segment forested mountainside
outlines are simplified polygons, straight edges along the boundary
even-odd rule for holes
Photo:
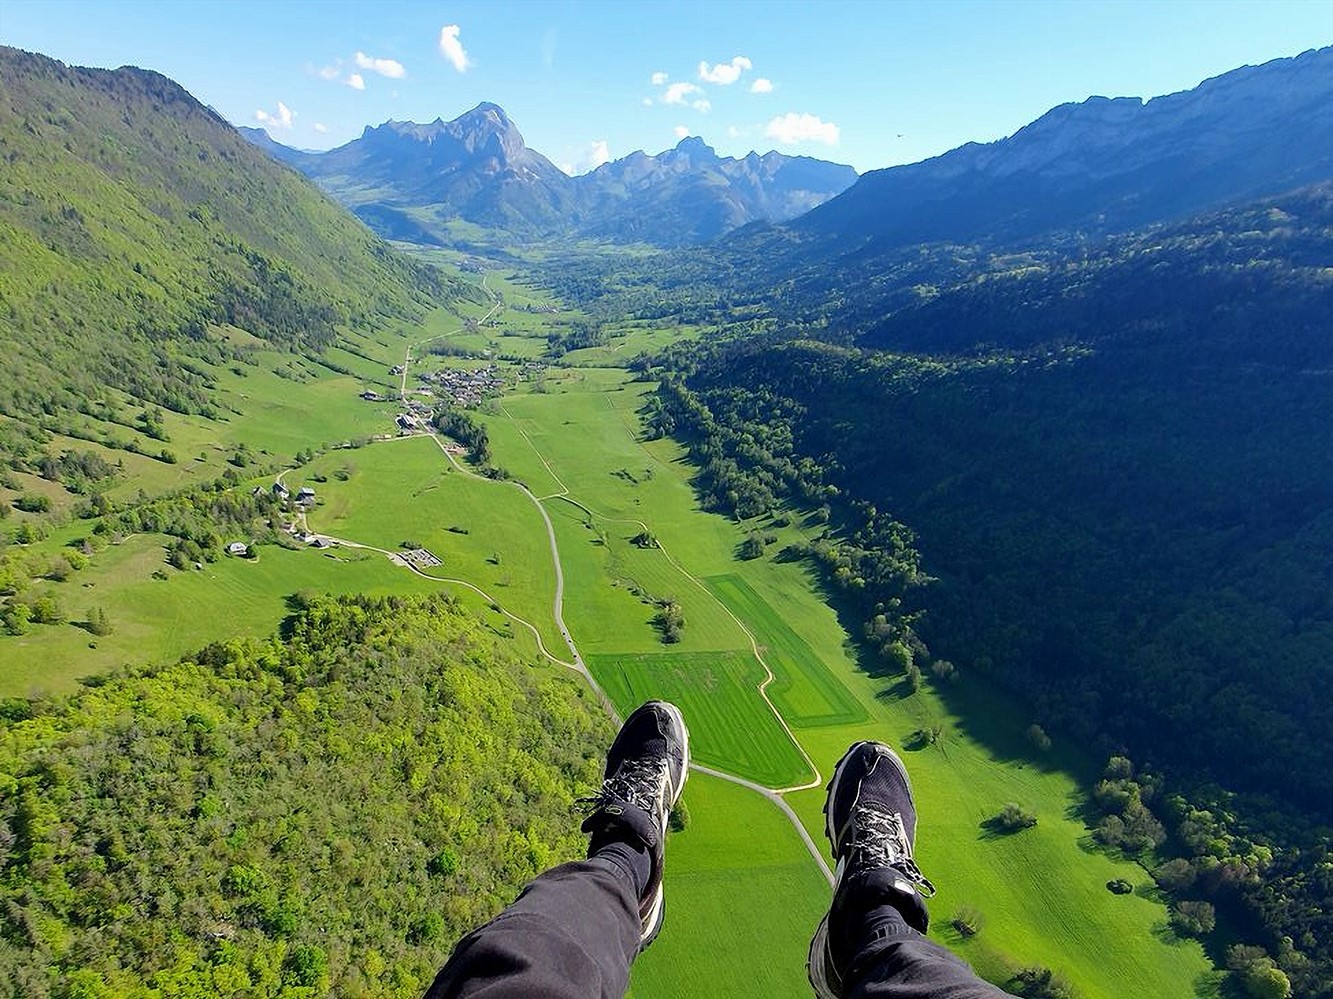
[[[179,664],[148,671],[129,669],[67,699],[5,702],[0,715],[0,994],[18,999],[58,996],[419,996],[458,937],[507,903],[526,879],[581,850],[572,797],[597,785],[610,723],[582,684],[520,662],[449,598],[318,598],[293,619],[286,638],[212,645]]]
[[[1183,860],[1160,879],[1186,898],[1206,898],[1260,926],[1303,996],[1333,995],[1333,830],[1333,437],[1333,188],[1322,186],[1110,243],[1083,256],[1023,266],[926,293],[873,328],[857,348],[770,334],[668,355],[654,423],[692,443],[707,504],[753,517],[783,493],[823,510],[842,529],[809,552],[856,609],[891,670],[936,672],[943,682],[981,672],[1024,695],[1037,722],[1131,759],[1098,790],[1101,841],[1135,851],[1164,840]]]
[[[460,287],[434,270],[402,258],[305,180],[246,143],[227,123],[167,78],[141,69],[86,70],[11,48],[0,48],[0,404],[0,414],[41,421],[78,410],[121,421],[116,389],[136,400],[184,412],[211,412],[209,379],[191,368],[190,357],[226,358],[236,349],[211,329],[216,323],[237,325],[282,347],[314,352],[333,340],[339,326],[419,313],[426,304],[459,295]]]
[[[507,232],[517,238],[581,237],[672,247],[701,243],[755,220],[785,222],[847,189],[858,176],[852,167],[773,151],[739,158],[721,157],[698,137],[683,138],[676,147],[654,155],[637,151],[572,178],[526,144],[516,125],[497,104],[483,103],[455,119],[424,124],[393,121],[365,129],[360,137],[328,152],[306,152],[278,144],[262,129],[241,128],[242,134],[274,157],[301,170],[386,237],[432,244],[451,242],[450,223],[461,220]]]

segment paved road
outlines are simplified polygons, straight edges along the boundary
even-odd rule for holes
[[[822,852],[807,831],[797,815],[779,792],[741,777],[694,762],[690,769],[740,785],[764,796],[785,813],[828,882],[832,886],[835,880]]]

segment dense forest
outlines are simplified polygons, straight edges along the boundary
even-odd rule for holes
[[[418,996],[457,938],[508,902],[525,879],[582,848],[573,796],[596,785],[610,724],[579,682],[522,664],[449,598],[305,598],[282,638],[211,645],[177,665],[104,677],[69,699],[4,702],[0,713],[0,994],[25,999],[53,996]]]
[[[975,670],[1024,695],[1041,727],[1066,732],[1118,758],[1095,802],[1098,839],[1133,852],[1158,848],[1180,860],[1159,879],[1179,895],[1231,911],[1276,955],[1301,996],[1333,995],[1333,829],[1329,736],[1333,731],[1333,382],[1333,282],[1333,191],[1324,186],[1168,229],[1118,239],[1078,256],[1058,256],[922,293],[851,336],[841,329],[817,340],[752,329],[697,347],[679,347],[643,365],[662,385],[647,414],[651,428],[685,439],[701,469],[696,482],[706,505],[750,519],[788,498],[831,527],[822,540],[785,556],[812,557],[861,619],[884,663],[918,683],[933,671],[945,691]]]
[[[216,330],[222,324],[241,327],[279,347],[314,352],[333,341],[340,327],[410,316],[464,293],[463,285],[392,250],[297,174],[273,162],[173,81],[140,69],[99,70],[69,67],[45,57],[0,46],[0,405],[0,414],[58,427],[61,414],[84,413],[132,428],[138,404],[213,416],[212,384],[200,361],[233,363],[240,349]]]

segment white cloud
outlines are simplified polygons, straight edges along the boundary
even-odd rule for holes
[[[685,104],[687,96],[703,92],[701,88],[694,84],[686,82],[676,82],[667,87],[662,97],[663,104]]]
[[[702,113],[706,113],[710,111],[712,107],[711,102],[706,99],[699,99],[692,102],[691,106],[696,110]]]
[[[320,134],[326,134],[328,131],[328,127],[324,123],[316,122],[313,126],[314,131]]]
[[[642,99],[642,105],[645,107],[651,107],[654,103],[651,97],[646,97]]]
[[[358,50],[354,56],[355,63],[359,68],[373,71],[383,76],[396,79],[404,77],[406,73],[405,67],[399,62],[391,59],[371,57]]]
[[[349,87],[358,90],[366,90],[366,85],[363,76],[358,73],[352,73],[347,77],[346,82]]]
[[[650,77],[652,86],[661,86],[666,84],[669,78],[666,72],[659,71],[653,73]]]
[[[607,140],[596,140],[591,143],[588,156],[589,170],[595,169],[599,166],[612,160],[611,159]]]
[[[710,67],[707,62],[700,62],[699,67],[699,78],[707,82],[722,85],[729,85],[735,83],[740,77],[743,71],[752,69],[752,61],[746,57],[737,55],[728,63],[719,63]]]
[[[259,108],[255,113],[255,119],[264,125],[279,129],[290,130],[296,114],[280,100],[277,104],[277,110],[274,114]]]
[[[769,122],[765,131],[766,136],[786,145],[790,145],[805,142],[817,142],[831,145],[839,143],[840,129],[835,123],[825,122],[811,114],[790,112],[782,116],[776,117]]]
[[[683,125],[677,125],[674,129],[675,136],[679,139],[684,139],[690,134],[688,128]]]
[[[772,81],[766,78],[761,77],[755,79],[750,87],[750,92],[758,94],[763,93],[769,93],[773,91],[773,86]]]
[[[571,176],[588,173],[611,160],[608,141],[603,139],[590,142],[576,162],[563,162],[559,164],[562,171]]]
[[[729,138],[736,139],[742,136],[741,130],[733,124],[728,126],[728,134]]]
[[[441,28],[438,44],[439,50],[446,60],[451,63],[459,73],[465,72],[472,64],[470,59],[462,45],[460,38],[460,27],[456,25],[446,25]]]
[[[317,74],[321,79],[330,81],[335,79],[341,74],[341,59],[333,64],[322,67],[317,70]]]

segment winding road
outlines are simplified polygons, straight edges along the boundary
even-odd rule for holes
[[[489,485],[517,487],[537,509],[546,530],[556,582],[551,613],[571,657],[567,662],[548,650],[536,625],[503,609],[499,602],[469,580],[431,575],[392,551],[350,539],[324,534],[316,535],[342,547],[374,551],[403,564],[415,574],[440,583],[465,587],[501,610],[502,614],[531,631],[541,654],[550,662],[578,672],[618,726],[622,720],[618,709],[587,667],[563,616],[565,581],[562,561],[553,523],[543,501],[558,499],[570,503],[590,517],[609,523],[629,523],[648,531],[646,523],[634,519],[605,517],[573,497],[567,486],[511,414],[500,407],[560,488],[558,492],[538,498],[523,482],[496,480],[482,476],[460,463],[433,429],[389,439],[394,440],[423,436],[430,436],[453,469]],[[741,776],[695,762],[690,769],[741,786],[767,798],[787,817],[817,866],[830,885],[835,881],[824,855],[784,797],[786,793],[814,788],[823,784],[818,768],[766,692],[775,677],[764,658],[756,637],[743,621],[665,549],[660,549],[672,567],[719,605],[747,638],[766,676],[756,689],[815,777],[805,784],[774,789]],[[462,332],[465,326],[407,344],[400,376],[400,395],[404,402],[413,349],[426,343]],[[491,308],[479,321],[479,325],[491,319],[501,306],[500,297],[486,288],[484,276],[481,287],[495,298]],[[276,477],[280,484],[285,471]]]

